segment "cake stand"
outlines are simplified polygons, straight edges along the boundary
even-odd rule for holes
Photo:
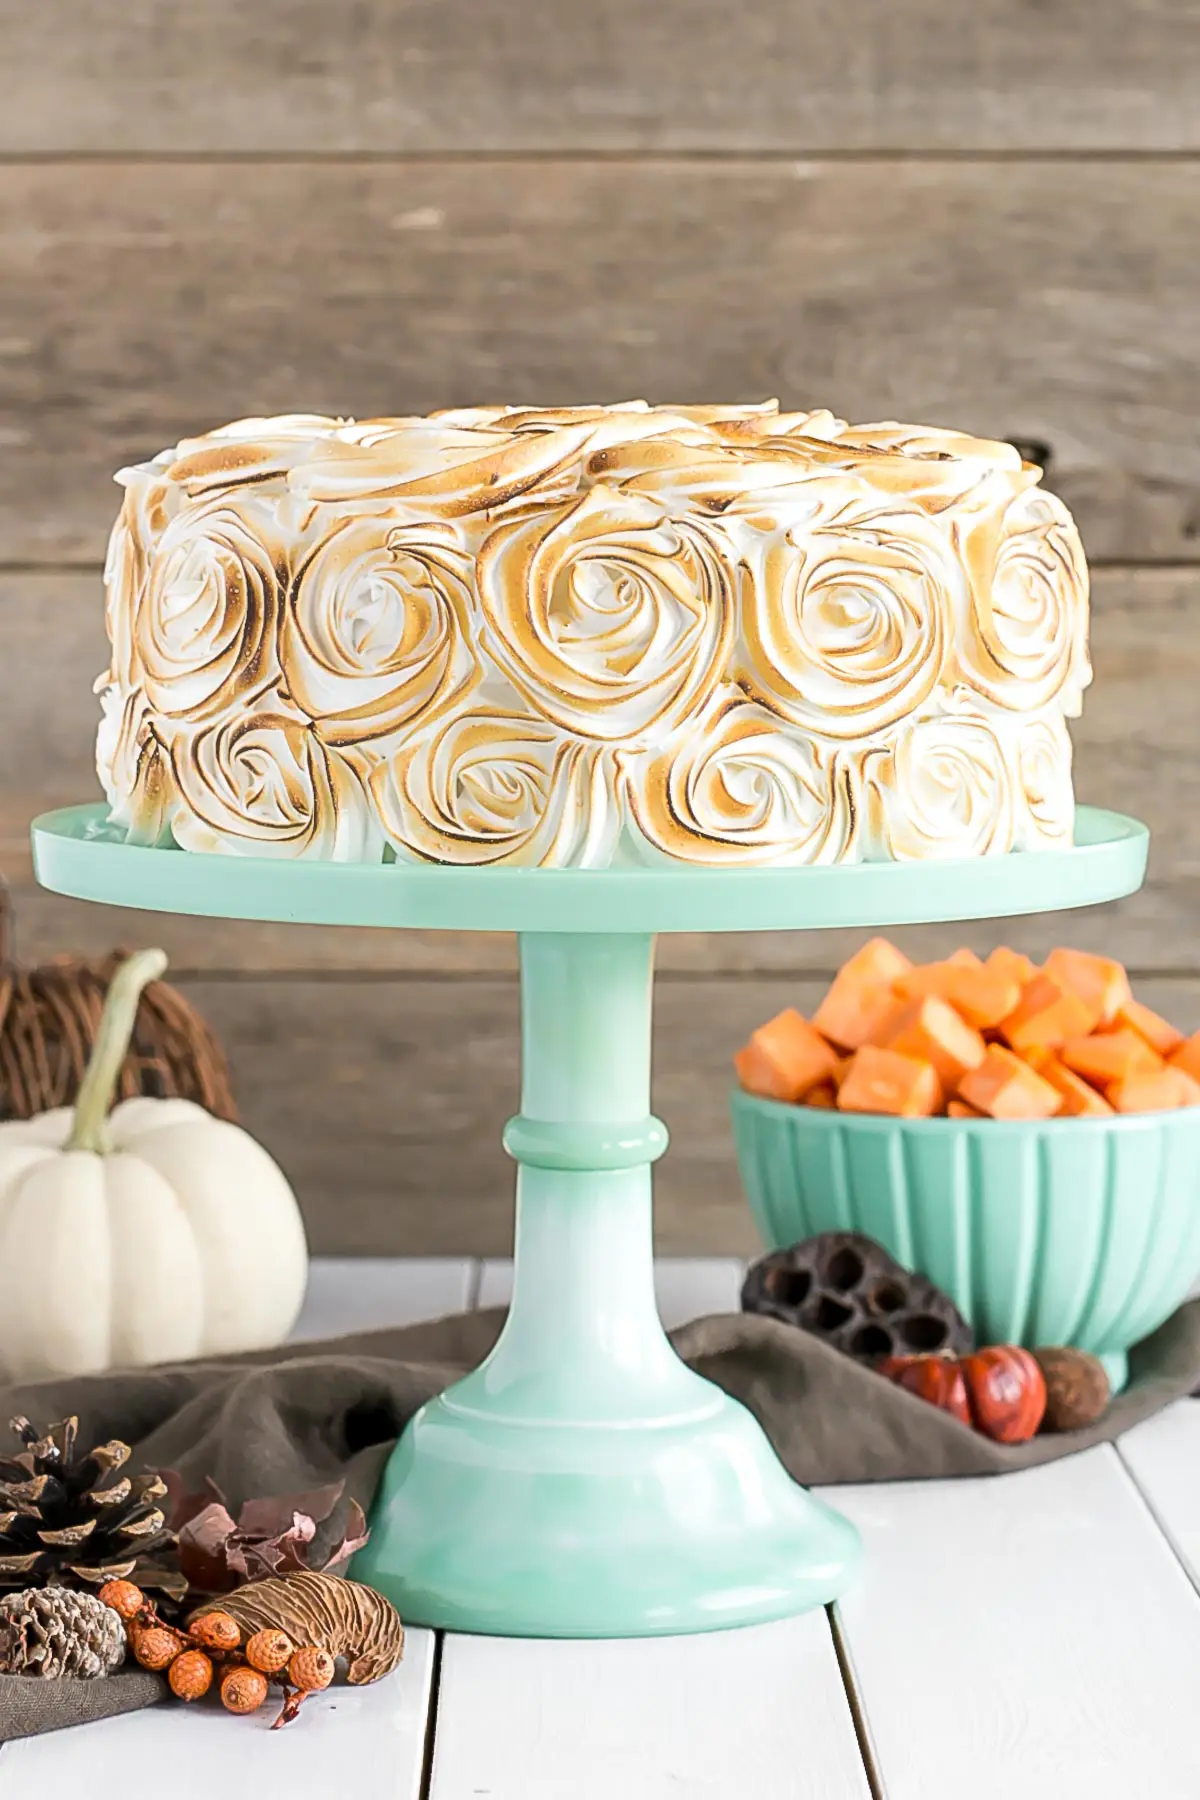
[[[1148,847],[1145,828],[1122,815],[1081,808],[1073,849],[979,861],[758,871],[697,869],[557,871],[296,863],[206,856],[123,844],[95,804],[47,814],[32,826],[36,874],[45,887],[73,896],[166,912],[325,924],[519,933],[522,1025],[521,1113],[507,1125],[504,1145],[518,1163],[514,1296],[501,1338],[483,1366],[420,1409],[394,1451],[354,1574],[388,1594],[411,1623],[498,1634],[580,1637],[658,1634],[751,1624],[832,1601],[853,1578],[860,1552],[854,1527],[790,1480],[751,1413],[687,1367],[672,1351],[657,1316],[653,1283],[650,1167],[668,1146],[666,1128],[649,1112],[652,955],[657,932],[791,930],[962,919],[1081,906],[1123,896],[1141,885]]]

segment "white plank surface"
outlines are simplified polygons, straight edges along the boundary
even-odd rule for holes
[[[270,1732],[275,1704],[248,1718],[234,1718],[213,1704],[187,1706],[173,1702],[117,1719],[8,1744],[0,1752],[0,1800],[29,1800],[33,1794],[159,1792],[176,1800],[304,1800],[353,1794],[355,1800],[417,1800],[421,1785],[434,1640],[430,1632],[414,1630],[407,1634],[405,1658],[396,1674],[366,1688],[337,1687],[306,1703],[299,1719],[279,1732]]]
[[[309,1282],[303,1308],[290,1340],[299,1342],[414,1323],[465,1309],[469,1305],[477,1265],[470,1259],[412,1259],[317,1258],[310,1265]]]
[[[1127,1433],[1117,1444],[1118,1453],[1159,1524],[1174,1547],[1195,1585],[1200,1589],[1200,1400],[1188,1399],[1179,1402]]]
[[[1045,1467],[1001,1478],[830,1490],[825,1496],[857,1522],[865,1537],[865,1575],[839,1607],[854,1672],[890,1800],[1125,1800],[1144,1793],[1158,1800],[1194,1800],[1200,1792],[1200,1737],[1195,1699],[1200,1689],[1200,1602],[1113,1450],[1107,1446]]]
[[[752,1630],[659,1640],[568,1642],[452,1637],[444,1645],[431,1800],[736,1800],[868,1800],[869,1791],[825,1613],[821,1611]]]
[[[712,1259],[662,1258],[655,1263],[655,1284],[660,1316],[668,1329],[708,1314],[740,1311],[740,1290],[745,1271],[745,1264],[736,1258]],[[477,1305],[484,1307],[507,1304],[512,1292],[512,1262],[507,1260],[484,1261]]]

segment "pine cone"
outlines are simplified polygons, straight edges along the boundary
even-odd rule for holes
[[[89,1679],[107,1675],[122,1662],[125,1652],[125,1629],[117,1613],[90,1594],[74,1592],[63,1588],[44,1588],[12,1593],[0,1598],[0,1673],[48,1678],[68,1676]]]
[[[77,1418],[68,1419],[40,1436],[26,1419],[17,1418],[10,1423],[23,1448],[14,1457],[0,1457],[0,1591],[53,1584],[76,1589],[97,1588],[110,1579],[130,1578],[144,1589],[157,1589],[179,1600],[188,1585],[179,1570],[175,1535],[167,1529],[159,1503],[167,1491],[158,1475],[124,1476],[119,1473],[131,1454],[129,1447],[116,1439],[76,1456]]]

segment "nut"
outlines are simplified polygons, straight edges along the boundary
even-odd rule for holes
[[[252,1667],[241,1665],[229,1669],[223,1677],[220,1688],[220,1699],[225,1708],[234,1714],[248,1714],[260,1708],[267,1698],[268,1686],[266,1676]]]
[[[328,1687],[333,1679],[335,1668],[334,1658],[327,1650],[314,1646],[305,1646],[295,1651],[288,1663],[288,1679],[293,1686],[302,1691],[318,1691]]]
[[[122,1579],[114,1579],[103,1584],[98,1591],[100,1601],[114,1610],[126,1622],[133,1620],[145,1605],[145,1597],[142,1590],[133,1582]]]
[[[241,1639],[241,1631],[237,1622],[229,1613],[219,1610],[215,1610],[203,1614],[189,1624],[189,1636],[194,1643],[210,1651],[225,1653],[237,1649]]]
[[[213,1680],[213,1665],[211,1659],[203,1651],[194,1649],[185,1651],[176,1657],[169,1669],[168,1680],[173,1693],[182,1700],[189,1702],[201,1698],[208,1690]]]
[[[135,1627],[131,1635],[131,1641],[135,1659],[142,1667],[155,1671],[167,1669],[180,1654],[183,1646],[178,1636],[168,1628],[161,1626]]]
[[[1066,1347],[1048,1347],[1035,1350],[1034,1355],[1044,1377],[1046,1386],[1046,1407],[1041,1429],[1048,1432],[1062,1432],[1078,1430],[1092,1424],[1102,1416],[1111,1398],[1110,1384],[1103,1364],[1094,1356],[1084,1351]]]
[[[295,1650],[295,1646],[289,1636],[282,1630],[268,1627],[255,1632],[246,1642],[244,1654],[251,1667],[267,1675],[276,1675],[286,1668]]]

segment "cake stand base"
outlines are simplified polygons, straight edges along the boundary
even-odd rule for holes
[[[765,1621],[828,1602],[842,1592],[856,1571],[861,1548],[854,1528],[790,1481],[748,1411],[695,1376],[678,1383],[686,1411],[654,1419],[523,1422],[480,1407],[479,1380],[464,1382],[422,1409],[402,1437],[374,1513],[372,1538],[352,1572],[391,1598],[408,1622],[500,1635],[623,1637],[701,1631]]]
[[[535,934],[521,936],[523,1111],[506,1129],[505,1146],[519,1163],[513,1299],[504,1331],[487,1362],[416,1415],[394,1453],[354,1575],[385,1592],[413,1623],[510,1635],[629,1636],[749,1624],[827,1602],[843,1590],[858,1565],[856,1531],[790,1481],[752,1415],[676,1357],[659,1322],[654,1295],[650,1164],[666,1149],[666,1129],[649,1112],[652,938],[646,934]]]

